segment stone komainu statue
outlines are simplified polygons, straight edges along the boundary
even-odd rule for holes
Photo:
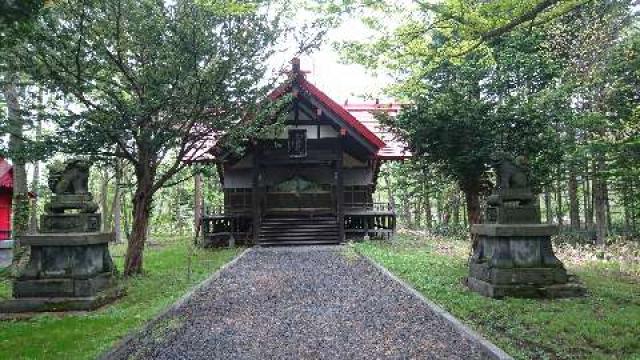
[[[77,210],[83,213],[95,213],[98,209],[98,205],[93,201],[93,197],[88,188],[88,181],[91,163],[85,160],[79,159],[74,159],[61,163],[53,164],[49,167],[49,178],[48,185],[54,195],[45,206],[45,210],[49,213],[57,214],[62,213],[68,210]]]
[[[85,160],[78,159],[74,159],[65,162],[62,165],[49,167],[49,179],[48,184],[51,191],[56,195],[75,194],[88,194],[88,180],[91,163]]]
[[[492,165],[496,174],[496,186],[493,195],[487,199],[490,205],[499,205],[504,201],[518,201],[523,205],[535,200],[529,184],[529,170],[527,158],[523,156],[516,157],[514,161],[502,153],[492,157]]]
[[[528,224],[539,223],[539,212],[536,203],[536,198],[531,189],[529,182],[529,170],[527,159],[523,156],[518,156],[513,160],[505,154],[496,154],[492,159],[492,165],[496,174],[496,185],[492,193],[487,199],[487,206],[485,210],[485,222],[490,223],[513,224]]]
[[[529,186],[528,181],[529,171],[527,159],[523,156],[517,156],[514,162],[506,158],[498,158],[494,159],[493,165],[496,171],[497,179],[497,185],[498,189],[506,190],[507,189],[528,189]]]

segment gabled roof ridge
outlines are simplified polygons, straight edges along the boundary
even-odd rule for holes
[[[379,149],[385,147],[385,142],[363,124],[343,107],[302,76],[299,80],[299,85],[304,89],[308,91],[326,106],[333,111],[352,127],[369,142]]]

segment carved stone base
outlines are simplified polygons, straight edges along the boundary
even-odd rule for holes
[[[540,285],[525,284],[513,285],[500,285],[494,284],[471,277],[466,279],[467,285],[470,289],[484,296],[494,298],[514,297],[525,298],[563,298],[584,296],[587,293],[585,287],[576,282],[569,282],[562,284]]]
[[[97,309],[116,300],[125,294],[125,289],[121,286],[114,286],[92,296],[82,297],[47,297],[23,298],[0,301],[0,313],[19,313],[42,312],[79,311],[89,311]]]
[[[83,194],[62,194],[54,195],[45,206],[46,213],[63,213],[67,210],[75,210],[84,213],[95,213],[99,206],[93,201],[93,197],[91,193],[85,193]]]
[[[14,241],[12,240],[1,240],[0,243],[0,269],[10,266],[13,258],[13,247]]]
[[[94,296],[100,292],[114,285],[114,281],[112,273],[103,273],[90,278],[83,279],[65,278],[54,278],[23,280],[19,279],[14,282],[13,287],[13,298],[20,298],[55,297],[87,297]]]
[[[488,263],[490,267],[502,268],[554,267],[562,267],[560,260],[554,255],[551,243],[551,236],[556,230],[556,226],[543,224],[523,224],[515,225],[493,224],[482,224],[472,226],[472,233],[478,237],[478,244],[471,259],[473,263]]]
[[[467,282],[470,289],[488,297],[501,298],[506,296],[521,297],[548,297],[552,298],[563,297],[580,296],[585,293],[584,287],[571,280],[562,263],[553,252],[551,241],[551,236],[556,230],[556,226],[543,224],[482,224],[472,226],[472,233],[477,236],[478,243],[469,262],[469,275]]]
[[[113,275],[115,271],[108,247],[108,243],[114,235],[110,233],[70,233],[68,234],[45,234],[27,235],[22,238],[23,244],[31,246],[29,261],[25,267],[21,269],[13,285],[13,297],[18,298],[47,298],[92,297],[114,285]]]
[[[511,224],[535,224],[539,218],[539,213],[538,208],[534,206],[520,207],[513,207],[509,208],[493,206],[488,206],[485,212],[486,222],[488,223]]]
[[[87,279],[111,273],[115,270],[109,253],[108,244],[113,237],[112,233],[73,233],[71,234],[41,234],[24,236],[22,244],[31,246],[29,262],[20,272],[17,281],[52,279]]]
[[[544,268],[540,267],[534,268],[491,268],[485,263],[481,264],[475,263],[470,263],[470,277],[496,285],[517,285],[521,284],[536,285],[549,285],[566,283],[569,279],[565,269],[561,267],[549,268]]]
[[[66,213],[52,214],[45,214],[41,216],[41,233],[60,233],[97,232],[101,230],[101,215],[94,213]]]

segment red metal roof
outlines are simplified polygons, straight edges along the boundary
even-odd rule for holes
[[[384,112],[395,117],[401,108],[401,104],[351,104],[343,106],[337,103],[305,78],[304,72],[300,71],[299,60],[294,59],[290,80],[273,90],[267,97],[272,100],[276,100],[291,91],[292,79],[296,80],[299,87],[339,117],[357,133],[377,149],[377,158],[384,160],[400,160],[412,156],[405,144],[397,139],[392,133],[380,125],[379,121],[374,117],[377,112]],[[219,137],[213,136],[208,150],[201,149],[190,154],[188,158],[190,162],[209,161],[213,160],[215,156],[212,151],[215,147]]]
[[[376,114],[384,113],[390,116],[397,116],[401,108],[402,104],[396,103],[385,104],[377,103],[361,103],[359,104],[345,104],[344,108],[350,113],[362,124],[366,127],[385,143],[385,146],[378,151],[377,157],[382,160],[400,160],[408,158],[412,156],[406,144],[400,140],[388,129],[381,125],[379,120],[376,118]]]
[[[334,101],[303,77],[300,82],[301,88],[306,90],[323,104],[356,130],[363,137],[377,148],[381,149],[385,147],[385,142],[343,107]]]
[[[5,160],[0,157],[0,188],[5,188],[10,190],[13,189],[13,170],[12,165]]]

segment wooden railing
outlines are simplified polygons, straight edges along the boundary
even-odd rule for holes
[[[368,237],[374,239],[383,239],[390,240],[395,235],[396,221],[395,209],[389,203],[375,202],[370,203],[349,203],[345,205],[344,229],[347,237],[358,238]]]
[[[392,239],[395,234],[396,222],[395,210],[390,204],[379,202],[371,202],[367,203],[345,203],[344,222],[345,237],[360,239],[367,237],[374,239]],[[246,212],[240,213],[229,213],[222,207],[207,207],[209,214],[202,217],[202,232],[205,243],[211,243],[215,244],[218,240],[222,241],[231,237],[240,242],[246,242],[251,240],[253,228],[253,219],[251,214]]]
[[[244,243],[251,238],[252,224],[252,220],[250,216],[244,215],[238,215],[214,214],[212,215],[204,215],[201,222],[202,230],[202,239],[204,245],[214,245],[219,242],[228,242],[230,238],[232,238],[240,243]]]
[[[347,211],[353,211],[353,210],[357,211],[380,212],[389,212],[394,213],[395,211],[394,207],[390,203],[382,202],[366,202],[362,203],[345,203],[344,206]]]

